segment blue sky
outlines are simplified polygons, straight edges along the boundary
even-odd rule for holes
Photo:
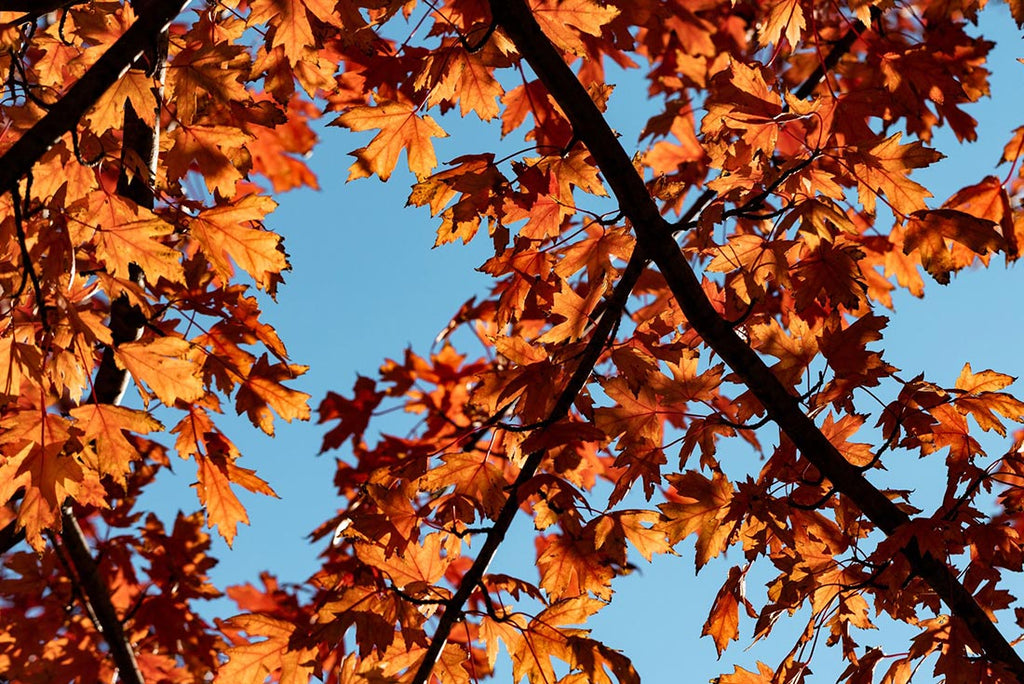
[[[437,223],[422,210],[404,208],[411,178],[399,172],[386,184],[373,179],[346,185],[348,153],[365,141],[337,128],[326,128],[311,161],[323,189],[285,194],[267,225],[284,235],[293,268],[275,303],[266,302],[266,318],[285,340],[293,361],[311,368],[294,386],[312,395],[313,409],[328,390],[348,393],[357,373],[373,376],[384,358],[400,356],[409,345],[422,355],[462,302],[488,286],[488,279],[473,270],[489,256],[490,244],[484,235],[469,246],[453,245],[431,250]],[[220,421],[245,454],[242,464],[268,480],[282,498],[276,500],[241,493],[253,526],[241,528],[232,551],[219,542],[215,549],[221,562],[212,575],[219,586],[257,580],[260,570],[269,569],[282,581],[300,582],[316,570],[319,547],[311,546],[304,536],[335,511],[339,503],[331,483],[337,451],[317,457],[324,428],[313,423],[286,424],[278,420],[276,439],[267,438],[241,420]],[[682,543],[681,558],[662,558],[619,581],[613,604],[599,615],[594,625],[598,637],[631,657],[645,681],[705,681],[738,663],[754,670],[757,657],[775,665],[792,644],[792,635],[745,653],[753,622],[741,622],[742,639],[719,664],[710,638],[699,639],[700,629],[729,562],[710,565],[695,580],[690,543]],[[929,282],[924,300],[899,296],[883,344],[887,360],[912,377],[921,371],[939,383],[953,383],[966,360],[977,370],[989,368],[1019,376],[1024,370],[1019,352],[1024,320],[1016,295],[1024,290],[1020,268],[1007,270],[998,259],[989,270],[960,273],[947,288]],[[949,157],[917,177],[936,194],[936,205],[959,188],[1008,169],[994,167],[1019,115],[1024,68],[1016,60],[1024,51],[1004,5],[985,10],[980,32],[1000,43],[992,59],[994,98],[968,109],[980,122],[980,142],[960,150],[949,136],[939,135],[935,145]],[[498,131],[476,122],[456,122],[447,116],[440,123],[454,135],[440,143],[438,159],[449,159],[468,151],[516,149],[518,141],[498,142]],[[648,115],[641,83],[620,84],[610,100],[610,117],[629,151]],[[196,509],[194,464],[178,460],[175,475],[160,483],[148,502],[163,516]],[[533,548],[524,518],[490,567],[493,572],[521,572],[533,579]],[[825,657],[814,681],[836,681],[835,658]],[[400,416],[388,416],[371,428],[400,431]],[[226,617],[234,613],[232,603],[218,601],[207,614]],[[918,469],[915,484],[921,488],[941,481],[937,471],[933,481]],[[904,473],[915,472],[914,455],[900,454],[908,460]],[[881,643],[886,635],[872,636],[861,643]],[[772,444],[774,431],[765,430],[761,438]],[[751,594],[760,590],[751,579]]]

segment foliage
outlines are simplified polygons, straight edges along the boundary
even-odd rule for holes
[[[586,622],[611,600],[616,577],[693,541],[697,569],[733,550],[703,630],[722,654],[749,621],[756,639],[768,638],[783,614],[807,620],[780,662],[721,674],[719,684],[804,681],[819,640],[847,661],[843,682],[905,682],[924,664],[949,682],[1024,681],[1024,663],[1008,640],[1024,619],[1008,586],[1022,569],[1023,440],[1007,424],[1024,421],[1024,404],[1006,391],[1013,377],[965,365],[952,388],[898,374],[879,347],[896,288],[922,296],[928,278],[944,285],[961,269],[1020,257],[1023,126],[1005,144],[1006,176],[974,179],[936,207],[913,174],[944,156],[931,143],[940,126],[965,143],[979,134],[965,106],[989,94],[986,58],[993,45],[969,30],[983,2],[895,2],[570,0],[213,0],[186,11],[181,1],[0,2],[4,83],[0,215],[0,503],[4,564],[0,584],[0,671],[8,681],[247,682],[470,682],[492,675],[503,648],[517,682],[639,682],[628,656],[591,637]],[[263,227],[275,194],[317,182],[303,160],[317,142],[311,121],[334,112],[330,125],[364,133],[348,179],[390,178],[403,157],[416,180],[407,201],[435,218],[438,245],[490,237],[494,254],[479,268],[494,279],[490,293],[463,304],[428,356],[411,350],[319,404],[324,450],[344,449],[336,471],[339,511],[312,534],[325,549],[322,569],[304,584],[227,587],[242,614],[210,622],[202,603],[223,593],[209,581],[211,527],[230,544],[247,518],[237,488],[274,496],[217,423],[227,403],[270,436],[278,419],[309,419],[308,397],[289,385],[306,367],[292,363],[252,289],[274,296],[289,265],[281,237]],[[916,454],[945,473],[945,495],[937,510],[918,509],[910,488],[881,489],[871,481],[897,452]],[[611,74],[644,79],[657,112],[646,123],[639,148],[628,150],[602,114],[615,98]],[[194,461],[199,512],[161,521],[138,498],[176,458]],[[454,117],[474,118],[529,147],[505,157],[480,149],[440,165],[433,144]],[[537,577],[515,577],[489,566],[517,515],[535,527]],[[862,632],[884,621],[905,623],[917,633],[902,653],[861,645]],[[410,434],[373,436],[373,416],[396,406],[419,420]],[[775,575],[760,606],[745,591],[750,569]],[[724,455],[736,443],[761,453],[759,471]],[[977,430],[1000,435],[1002,454],[984,452]],[[130,375],[140,400],[119,405]],[[1024,25],[1024,4],[1011,0],[1013,18]]]

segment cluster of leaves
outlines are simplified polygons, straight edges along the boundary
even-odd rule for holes
[[[636,682],[628,657],[591,637],[584,623],[610,600],[616,576],[694,539],[697,568],[736,549],[704,628],[721,653],[739,635],[741,609],[766,638],[781,615],[803,610],[807,623],[781,662],[721,675],[720,683],[804,681],[819,633],[849,663],[842,680],[905,682],[925,660],[949,681],[1024,681],[1024,663],[993,621],[1016,601],[1005,582],[1024,562],[1016,516],[1024,509],[1022,445],[1005,423],[1024,420],[1024,404],[1005,391],[1012,377],[965,365],[953,388],[901,377],[878,348],[895,288],[922,296],[926,277],[945,284],[961,268],[1020,257],[1023,126],[1005,145],[1010,174],[973,181],[934,209],[912,173],[943,157],[929,145],[938,126],[969,142],[978,134],[964,106],[988,94],[987,41],[969,35],[980,2],[652,1],[636,0],[218,0],[184,14],[170,2],[63,2],[53,13],[1,13],[4,71],[0,287],[0,502],[5,503],[0,670],[23,681],[169,681],[476,681],[492,673],[503,645],[517,682]],[[465,302],[427,357],[412,352],[319,404],[325,450],[345,448],[335,479],[343,505],[312,537],[331,541],[321,569],[300,592],[265,575],[264,586],[227,589],[245,613],[210,625],[197,603],[214,596],[204,521],[231,542],[246,514],[231,486],[273,495],[214,422],[226,399],[270,435],[274,415],[308,418],[307,397],[286,386],[299,373],[248,288],[274,294],[288,265],[280,237],[262,227],[273,193],[316,182],[301,158],[316,142],[309,123],[321,110],[338,112],[333,125],[374,134],[354,155],[348,178],[390,178],[403,154],[416,181],[407,201],[438,218],[437,245],[470,240],[485,228],[495,252],[480,269],[495,279],[489,295]],[[944,458],[945,494],[936,510],[918,509],[908,490],[881,491],[866,477],[900,451]],[[171,452],[195,462],[200,513],[168,523],[136,507],[138,496],[170,462]],[[436,117],[456,109],[530,145],[507,157],[475,150],[439,168],[432,140],[447,135]],[[644,76],[656,109],[631,156],[602,116],[614,99],[609,64]],[[537,577],[514,577],[489,564],[519,514],[535,526]],[[858,633],[880,619],[909,623],[918,633],[902,654],[860,646]],[[409,435],[367,437],[374,414],[396,405],[419,419]],[[763,454],[758,472],[722,458],[719,447],[731,439]],[[744,590],[753,565],[775,573],[759,606]],[[126,374],[135,379],[143,409],[118,406]],[[986,455],[973,430],[1005,437],[1002,455]],[[173,446],[153,436],[172,422]],[[1004,513],[983,512],[994,492]]]

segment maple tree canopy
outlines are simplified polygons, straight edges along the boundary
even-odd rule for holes
[[[209,0],[0,2],[0,63],[6,76],[0,110],[0,551],[0,677],[10,682],[387,682],[460,684],[485,680],[500,667],[531,683],[639,682],[628,655],[592,637],[587,621],[612,600],[616,577],[692,544],[696,567],[724,569],[703,630],[722,656],[733,641],[779,639],[779,661],[723,665],[718,684],[805,682],[816,650],[831,649],[844,661],[843,682],[904,684],[922,666],[949,682],[1024,682],[1018,586],[1024,560],[1024,431],[1024,404],[1009,392],[1010,375],[964,364],[953,387],[905,376],[885,359],[883,336],[896,289],[920,296],[962,269],[1018,260],[1024,240],[1024,126],[1005,134],[1002,175],[968,179],[950,198],[934,198],[914,173],[943,159],[933,135],[945,128],[962,144],[980,135],[966,106],[990,94],[986,61],[994,43],[976,35],[977,0]],[[325,115],[327,125],[355,132],[349,181],[412,173],[408,215],[436,230],[436,245],[490,239],[494,254],[479,267],[493,285],[458,309],[428,354],[412,350],[318,404],[324,451],[337,449],[337,514],[312,532],[323,566],[302,585],[213,586],[210,531],[231,543],[248,518],[238,490],[275,495],[219,425],[231,410],[272,436],[277,422],[310,419],[310,399],[291,382],[305,371],[262,315],[258,292],[275,295],[289,266],[283,238],[263,225],[280,192],[318,183],[304,161],[318,141],[312,122]],[[139,501],[172,464],[195,470],[193,514],[162,520]],[[888,461],[923,457],[946,489],[937,508],[877,482]],[[651,112],[638,142],[621,137],[607,122],[617,77],[645,82]],[[514,576],[492,561],[517,517],[535,527],[535,575]],[[479,120],[512,154],[482,147],[443,162],[433,147],[461,118]],[[864,644],[864,630],[898,623],[913,636],[893,652]],[[408,435],[378,434],[373,416],[397,407],[416,418]],[[239,614],[212,619],[205,601],[227,594]],[[751,569],[769,579],[765,591],[747,589]],[[998,434],[996,453],[983,450],[978,431]],[[798,623],[794,638],[771,634],[781,622]],[[1024,26],[1024,2],[1009,0],[1013,20]],[[739,447],[760,454],[758,465],[733,456]]]

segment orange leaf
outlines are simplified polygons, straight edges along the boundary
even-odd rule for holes
[[[178,399],[186,402],[195,401],[206,393],[199,374],[200,368],[189,356],[192,348],[186,340],[170,336],[157,338],[146,342],[125,343],[114,348],[116,364],[129,372],[139,385],[139,391],[147,405],[150,395],[141,387],[142,382],[167,406],[173,406]]]
[[[143,435],[162,428],[161,423],[145,412],[108,404],[86,404],[71,410],[71,415],[76,421],[75,426],[82,431],[85,439],[94,442],[92,448],[83,454],[83,460],[100,475],[110,475],[116,483],[124,487],[132,462],[141,458],[138,449],[126,439],[125,431]]]
[[[420,587],[433,585],[441,579],[454,557],[442,553],[442,546],[446,535],[439,533],[432,533],[425,537],[422,544],[408,544],[401,556],[395,555],[387,557],[384,548],[380,545],[360,542],[355,545],[356,553],[361,561],[380,570],[391,578],[396,587],[401,590],[414,584]]]
[[[578,55],[585,53],[586,47],[579,36],[579,32],[593,36],[601,36],[603,26],[619,15],[619,10],[610,5],[603,5],[591,0],[543,0],[535,5],[533,11],[538,23],[546,37],[559,47]]]
[[[762,47],[771,44],[777,45],[784,32],[791,49],[796,49],[800,42],[801,33],[806,26],[806,21],[800,0],[780,0],[773,4],[761,30],[760,43]]]
[[[731,532],[731,526],[722,524],[733,498],[733,487],[724,475],[716,472],[711,481],[699,473],[691,470],[685,473],[667,476],[678,495],[672,501],[658,505],[664,517],[657,529],[664,530],[672,545],[694,532],[698,532],[696,562],[697,570],[724,550]]]
[[[612,595],[611,582],[615,574],[610,565],[604,562],[601,554],[596,554],[590,544],[583,542],[577,542],[559,535],[554,535],[537,540],[538,546],[542,545],[543,551],[537,559],[537,564],[541,577],[540,585],[553,600],[576,597],[591,593],[604,600],[610,600]]]
[[[858,182],[858,196],[866,212],[874,212],[876,204],[876,193],[883,193],[897,213],[907,215],[925,208],[925,198],[933,196],[923,186],[909,179],[908,175],[911,170],[927,166],[944,157],[941,153],[924,147],[922,142],[916,141],[900,146],[901,133],[896,133],[860,154],[860,161],[854,163],[854,172]]]
[[[243,178],[243,173],[252,163],[244,146],[253,137],[236,127],[216,126],[182,125],[168,132],[167,136],[175,142],[165,156],[167,180],[174,181],[182,178],[192,169],[201,170],[201,175],[209,192],[218,192],[221,197],[232,197],[235,192],[235,184]]]
[[[969,265],[971,261],[958,260],[946,245],[946,239],[952,240],[965,246],[975,253],[983,255],[1002,249],[1004,241],[996,230],[996,225],[993,221],[982,219],[960,211],[948,209],[914,212],[909,218],[906,229],[903,252],[908,255],[917,250],[923,267],[941,284],[948,284],[951,273]]]
[[[717,678],[717,684],[772,684],[776,681],[774,677],[774,673],[770,667],[759,661],[757,663],[758,669],[757,673],[751,672],[739,666],[734,666],[734,672],[730,674],[725,674]]]
[[[381,129],[368,145],[351,153],[357,160],[350,168],[349,181],[377,174],[381,180],[387,180],[395,167],[402,149],[406,150],[408,166],[420,181],[424,180],[437,164],[431,137],[447,137],[447,133],[429,115],[420,117],[415,106],[390,100],[383,100],[372,106],[354,106],[328,125],[345,126],[354,131]]]
[[[702,631],[702,636],[709,635],[713,638],[719,658],[730,641],[738,640],[738,633],[739,617],[738,613],[739,603],[742,598],[745,573],[738,567],[731,567],[728,578],[718,593]]]
[[[155,83],[153,77],[140,70],[131,69],[114,83],[115,84],[104,93],[87,115],[91,129],[99,136],[111,129],[118,129],[123,126],[125,105],[130,102],[134,111],[142,121],[150,125],[154,124],[157,104],[154,92]]]
[[[96,245],[96,256],[106,264],[107,271],[112,275],[126,280],[130,278],[130,264],[137,264],[152,283],[161,277],[178,284],[184,280],[180,253],[164,244],[161,240],[173,234],[174,227],[147,209],[105,191],[93,191],[83,202],[72,207],[71,212],[77,221],[68,223],[73,240],[84,243],[94,240]]]
[[[247,195],[232,203],[204,209],[188,223],[190,235],[199,243],[214,269],[224,283],[229,283],[234,274],[229,258],[253,278],[258,288],[268,290],[272,288],[281,272],[290,268],[278,234],[263,229],[261,222],[266,215],[276,207],[276,203],[267,196]]]
[[[284,387],[281,381],[290,380],[304,373],[309,367],[292,364],[278,363],[271,365],[265,352],[251,369],[249,375],[239,388],[236,398],[236,409],[240,415],[244,409],[253,424],[269,435],[274,435],[272,410],[289,423],[294,419],[308,420],[310,416],[308,401],[311,395]]]
[[[234,617],[225,621],[225,627],[246,632],[250,637],[268,637],[262,641],[233,646],[227,650],[228,660],[218,668],[215,682],[226,684],[263,684],[269,675],[280,673],[278,681],[291,683],[306,682],[311,678],[315,668],[315,650],[292,646],[292,640],[297,627],[292,623],[262,614],[248,614]]]
[[[216,527],[229,546],[233,543],[238,523],[250,524],[245,508],[230,487],[233,482],[252,492],[277,497],[276,493],[269,486],[251,470],[239,467],[221,454],[202,455],[197,453],[196,458],[198,466],[198,481],[195,485],[200,500],[206,510],[208,527]]]

